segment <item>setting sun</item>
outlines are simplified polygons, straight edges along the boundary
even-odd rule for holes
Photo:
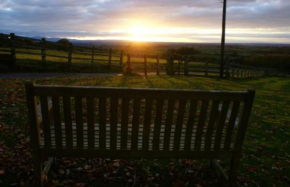
[[[138,41],[148,41],[148,36],[145,35],[148,35],[148,29],[145,28],[145,27],[138,25],[130,29],[130,32],[129,32],[131,36],[130,37],[131,39],[129,40]]]

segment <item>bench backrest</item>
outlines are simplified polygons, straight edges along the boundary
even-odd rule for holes
[[[180,90],[150,89],[114,88],[94,87],[60,86],[47,86],[35,85],[30,81],[26,86],[27,101],[30,122],[32,143],[44,153],[52,155],[59,155],[74,156],[72,154],[80,156],[95,155],[94,152],[102,153],[107,156],[134,157],[168,157],[185,158],[210,156],[217,155],[224,157],[240,152],[248,122],[255,94],[254,90],[236,92],[222,91],[202,91]],[[205,154],[188,154],[193,153],[202,152]]]

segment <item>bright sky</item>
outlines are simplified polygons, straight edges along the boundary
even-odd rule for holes
[[[222,0],[0,0],[0,33],[8,33],[13,32],[17,35],[29,36],[54,37],[79,39],[122,40],[145,41],[180,42],[220,42],[222,14]],[[228,0],[227,25],[227,33],[226,42],[251,43],[290,43],[290,0]]]

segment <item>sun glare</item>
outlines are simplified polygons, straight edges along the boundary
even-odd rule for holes
[[[131,28],[130,29],[130,40],[135,41],[149,41],[150,39],[148,38],[148,34],[150,34],[149,30],[145,27],[140,25],[137,25]]]

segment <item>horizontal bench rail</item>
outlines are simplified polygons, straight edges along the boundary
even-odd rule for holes
[[[147,99],[151,98],[158,99],[177,99],[182,95],[183,100],[189,100],[193,99],[198,100],[210,100],[233,101],[245,101],[246,95],[247,92],[243,91],[204,91],[198,90],[194,91],[186,90],[174,90],[158,89],[124,88],[95,87],[63,86],[42,86],[38,85],[38,86],[33,87],[33,95],[46,96],[64,96],[77,97],[75,96],[87,97],[91,96],[96,97],[100,97],[105,96],[108,98],[125,98],[134,99],[132,98]]]

